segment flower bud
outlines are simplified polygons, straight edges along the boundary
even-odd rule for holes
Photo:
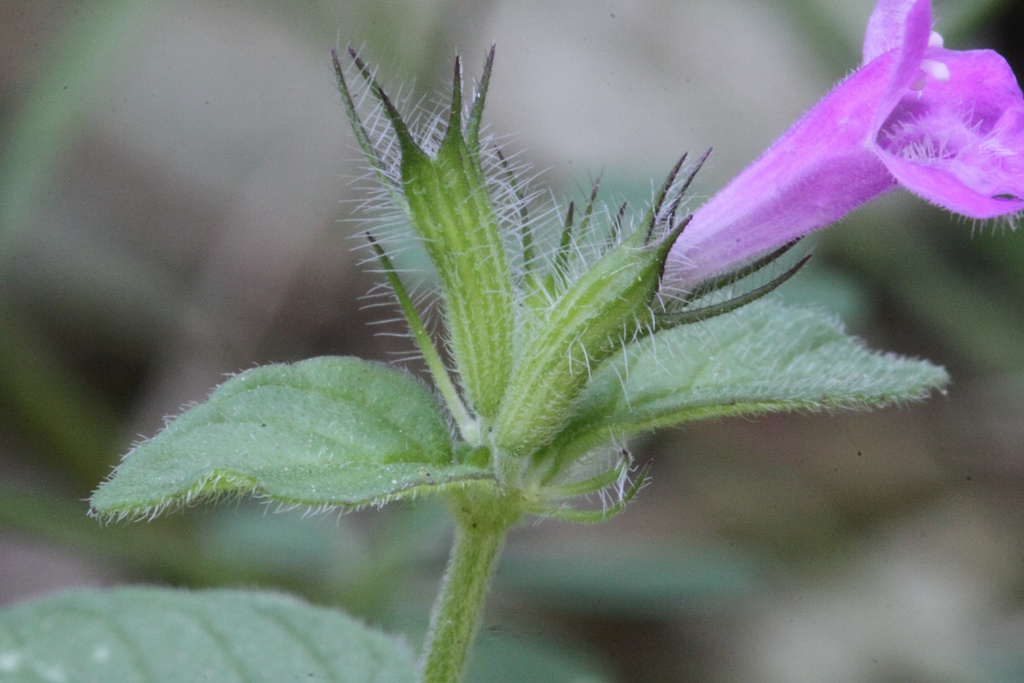
[[[669,250],[682,228],[681,224],[654,243],[648,243],[651,226],[645,223],[620,244],[611,249],[564,293],[529,330],[494,428],[493,440],[497,457],[515,459],[531,454],[550,441],[564,424],[572,402],[584,387],[592,370],[624,344],[649,332],[654,322],[651,306]],[[507,467],[498,467],[499,472],[512,476]]]

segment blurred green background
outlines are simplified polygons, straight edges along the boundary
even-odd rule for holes
[[[335,44],[361,46],[389,84],[429,103],[444,90],[457,49],[475,74],[490,43],[499,49],[486,120],[560,194],[578,194],[602,170],[609,195],[642,202],[682,151],[716,150],[697,182],[692,206],[724,184],[856,63],[871,0],[524,0],[264,0],[3,0],[0,8],[0,604],[74,587],[146,582],[166,585],[279,587],[347,610],[418,641],[447,549],[449,530],[442,512],[427,502],[363,513],[306,519],[249,502],[189,509],[149,523],[103,526],[87,518],[85,499],[127,448],[231,373],[262,363],[330,353],[389,359],[406,354],[408,341],[374,334],[398,329],[364,324],[392,316],[359,300],[375,283],[352,252],[362,168],[334,89],[327,50]],[[813,264],[781,293],[789,300],[835,311],[874,347],[931,359],[949,368],[955,380],[946,397],[873,414],[785,416],[697,425],[653,436],[634,446],[639,460],[654,459],[654,479],[626,514],[598,528],[543,522],[514,532],[492,594],[474,670],[474,681],[1014,682],[1024,674],[1024,233],[952,219],[897,192],[816,238]],[[1013,0],[935,0],[938,27],[950,48],[994,47],[1024,75],[1024,5]]]

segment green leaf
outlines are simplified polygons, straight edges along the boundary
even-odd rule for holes
[[[0,613],[0,680],[12,683],[93,683],[167,683],[204,681],[259,683],[304,680],[332,683],[411,683],[414,679],[414,660],[404,641],[370,629],[341,612],[312,606],[280,594],[223,590],[190,592],[167,589],[128,588],[109,591],[80,591],[17,605]]]
[[[260,367],[237,375],[215,390],[207,402],[188,410],[152,439],[136,446],[91,498],[92,510],[99,515],[138,516],[155,514],[169,505],[187,503],[227,493],[251,492],[286,504],[320,507],[374,505],[488,477],[486,469],[455,463],[447,420],[434,396],[426,387],[402,371],[383,365],[346,357],[320,357],[293,364]]]
[[[762,300],[730,314],[703,323],[672,328],[630,345],[598,370],[576,404],[574,419],[552,447],[560,461],[616,438],[656,428],[704,418],[796,410],[864,409],[924,398],[949,382],[946,370],[923,361],[869,351],[858,339],[848,336],[833,318],[813,311],[789,308],[772,301]]]

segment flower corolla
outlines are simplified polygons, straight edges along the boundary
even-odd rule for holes
[[[685,289],[837,220],[860,205],[898,186],[952,212],[978,220],[1013,215],[1024,209],[1024,97],[1011,69],[1001,56],[990,50],[955,51],[945,48],[941,36],[932,30],[931,0],[880,0],[869,21],[863,47],[863,63],[726,187],[698,209],[672,249],[667,269],[668,282]]]

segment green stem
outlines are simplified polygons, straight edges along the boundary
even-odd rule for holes
[[[438,598],[435,603],[420,665],[419,683],[456,683],[462,678],[488,586],[509,528],[520,515],[518,506],[490,491],[478,497],[467,491],[452,496],[452,510],[457,522],[455,541]]]

